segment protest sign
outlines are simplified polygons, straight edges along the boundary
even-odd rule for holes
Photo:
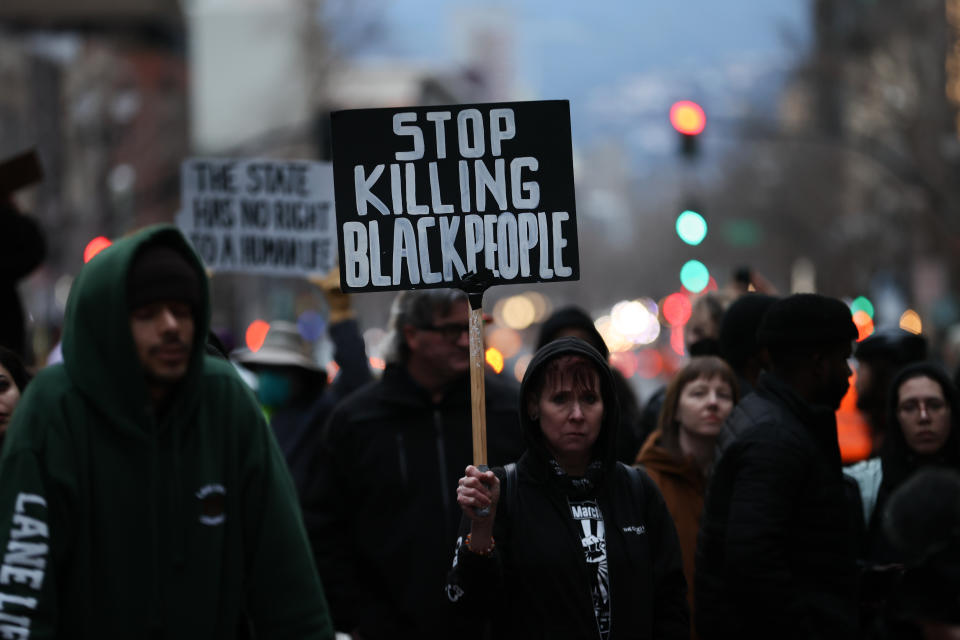
[[[192,243],[206,265],[214,271],[289,276],[326,273],[335,266],[335,224],[331,164],[294,160],[258,159],[187,159],[181,166],[182,208],[176,219],[177,224]]]
[[[492,284],[577,280],[579,268],[569,108],[568,101],[538,101],[389,109],[335,111],[331,116],[338,241],[342,290],[358,292],[459,286],[464,277],[485,268],[493,274]]]

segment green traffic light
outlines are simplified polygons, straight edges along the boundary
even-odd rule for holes
[[[690,260],[683,265],[680,275],[681,284],[692,293],[698,293],[704,289],[709,283],[710,276],[707,267],[701,262],[697,260]]]
[[[858,311],[865,311],[872,319],[874,316],[874,307],[870,300],[863,296],[858,296],[851,304],[851,313],[855,313]]]
[[[707,225],[705,220],[700,214],[690,210],[685,210],[677,217],[676,224],[676,231],[681,240],[686,243],[694,246],[698,245],[703,241],[707,234]]]

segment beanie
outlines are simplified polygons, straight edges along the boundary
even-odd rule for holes
[[[567,306],[556,311],[548,317],[541,327],[537,344],[537,350],[557,338],[567,334],[561,333],[565,329],[577,329],[583,332],[583,338],[602,354],[604,359],[609,358],[609,350],[606,344],[590,316],[583,310],[575,306]]]
[[[760,348],[756,341],[757,330],[763,315],[778,298],[774,296],[756,293],[748,293],[741,296],[730,305],[722,317],[719,330],[719,354],[735,369],[742,367]]]
[[[897,368],[926,359],[927,351],[927,341],[925,337],[896,328],[877,331],[858,344],[854,355],[859,360],[875,360],[888,361]]]
[[[756,338],[760,347],[783,347],[824,344],[855,340],[858,336],[858,331],[849,308],[842,301],[817,294],[794,294],[771,304],[761,319]]]
[[[196,312],[201,300],[201,288],[200,277],[195,267],[177,250],[169,246],[156,244],[142,248],[135,257],[130,267],[127,278],[127,307],[131,310],[144,305],[164,300],[173,300],[188,303]]]

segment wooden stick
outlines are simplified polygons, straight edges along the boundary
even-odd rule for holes
[[[469,335],[470,355],[470,369],[472,412],[473,460],[475,466],[486,465],[487,461],[484,372],[485,368],[485,354],[483,338],[483,330],[484,322],[482,308],[471,308],[470,315]]]

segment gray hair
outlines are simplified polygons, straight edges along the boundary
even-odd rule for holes
[[[388,333],[384,341],[383,356],[387,363],[405,363],[410,355],[410,351],[403,334],[404,326],[424,327],[433,324],[435,314],[445,315],[458,302],[467,300],[466,293],[457,289],[436,288],[401,292],[394,300],[388,325]]]

